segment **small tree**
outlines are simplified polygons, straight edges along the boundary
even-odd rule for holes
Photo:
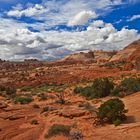
[[[105,97],[111,94],[111,91],[114,87],[114,85],[112,81],[111,81],[107,78],[101,78],[99,79],[95,79],[93,82],[92,89],[93,87],[94,91],[95,97],[102,98],[100,97]]]
[[[125,114],[127,111],[126,109],[125,111],[125,106],[123,102],[120,99],[116,98],[115,99],[111,99],[102,104],[101,105],[98,109],[97,116],[98,120],[102,123],[108,122],[111,123],[116,124],[114,125],[121,123],[121,121],[125,118]]]

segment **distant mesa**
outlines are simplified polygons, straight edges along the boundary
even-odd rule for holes
[[[39,62],[39,60],[37,59],[24,59],[24,62]]]
[[[4,60],[0,59],[0,63],[6,62],[6,60]]]

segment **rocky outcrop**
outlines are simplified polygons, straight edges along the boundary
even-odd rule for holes
[[[53,66],[71,65],[74,64],[89,64],[93,63],[97,64],[104,63],[110,60],[112,56],[116,54],[118,52],[114,51],[106,51],[99,50],[95,51],[83,52],[74,53],[76,54],[71,54],[67,56],[62,59],[56,61],[50,62],[49,61],[48,65]]]
[[[88,112],[86,110],[78,109],[80,108],[71,107],[67,107],[65,108],[61,111],[59,115],[64,117],[71,118],[71,119],[75,117],[79,117],[87,115]]]
[[[128,70],[137,69],[137,71],[140,67],[139,68],[140,53],[140,39],[136,41],[135,41],[126,47],[122,50],[120,51],[115,55],[111,58],[109,62],[124,62],[124,70]]]

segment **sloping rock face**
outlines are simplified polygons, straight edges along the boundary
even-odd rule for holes
[[[115,61],[135,61],[138,56],[140,56],[140,39],[132,43],[126,47],[122,50],[120,51],[110,59],[110,62]]]
[[[113,56],[117,54],[117,51],[105,51],[99,50],[101,51],[94,51],[95,59],[95,60],[97,64],[101,64],[109,61]]]
[[[84,61],[88,62],[86,61],[102,62],[108,61],[112,56],[116,54],[116,52],[114,51],[110,52],[106,51],[99,50],[95,51],[83,52],[73,54],[65,57],[65,58],[60,61]]]
[[[94,60],[94,52],[91,51],[87,53],[82,52],[73,54],[72,54],[68,56],[67,56],[63,59],[60,61],[69,61],[73,60],[77,61],[86,60],[84,61],[90,60]]]
[[[135,41],[122,50],[120,51],[115,55],[111,58],[109,62],[125,62],[124,69],[124,70],[128,70],[132,69],[131,70],[135,68],[135,69],[140,70],[140,39],[136,41]]]
[[[93,62],[91,63],[95,62],[95,57],[94,52],[90,51],[91,52],[82,52],[69,55],[60,60],[59,60],[55,63],[60,64],[72,64],[83,63],[87,62],[86,63],[88,62],[89,63]]]

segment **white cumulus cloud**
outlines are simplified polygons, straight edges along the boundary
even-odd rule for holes
[[[42,0],[42,3],[38,4],[31,4],[19,6],[20,5],[15,6],[7,12],[7,15],[10,17],[15,17],[19,18],[23,16],[30,17],[34,19],[47,21],[46,22],[46,25],[51,26],[68,23],[73,25],[74,24],[78,23],[79,24],[87,20],[92,16],[94,17],[98,16],[93,12],[89,12],[91,11],[93,11],[97,12],[98,10],[98,15],[102,15],[109,12],[110,11],[112,11],[112,7],[116,5],[120,5],[124,3],[123,2],[122,0],[68,0],[70,1],[63,0],[59,1],[59,0],[55,1],[57,0],[46,1],[48,0]],[[76,17],[74,16],[77,14],[78,14]],[[86,12],[81,12],[84,11]]]
[[[21,9],[14,8],[14,9],[8,12],[7,13],[8,16],[18,17],[27,16],[27,17],[36,16],[42,14],[46,12],[46,10],[42,5],[36,4],[34,5],[36,6],[32,6],[28,8],[23,10]]]
[[[123,28],[123,29],[118,31],[113,25],[109,23],[105,23],[102,21],[96,20],[89,26],[87,30],[83,31],[77,31],[73,32],[65,31],[58,32],[60,31],[48,31],[42,30],[39,32],[33,32],[28,29],[29,24],[20,23],[10,19],[6,19],[0,18],[0,58],[5,59],[15,60],[19,60],[32,57],[34,58],[43,59],[55,59],[62,58],[62,57],[71,53],[74,53],[78,51],[93,50],[98,49],[98,50],[102,49],[107,50],[114,50],[121,49],[133,41],[139,38],[140,38],[140,36],[137,32],[137,30],[131,29],[132,30],[128,29]]]
[[[92,18],[96,18],[97,16],[95,12],[89,11],[81,11],[81,12],[74,16],[74,19],[73,17],[70,21],[69,19],[68,25],[70,26],[79,25],[83,25],[88,22],[88,20]]]

